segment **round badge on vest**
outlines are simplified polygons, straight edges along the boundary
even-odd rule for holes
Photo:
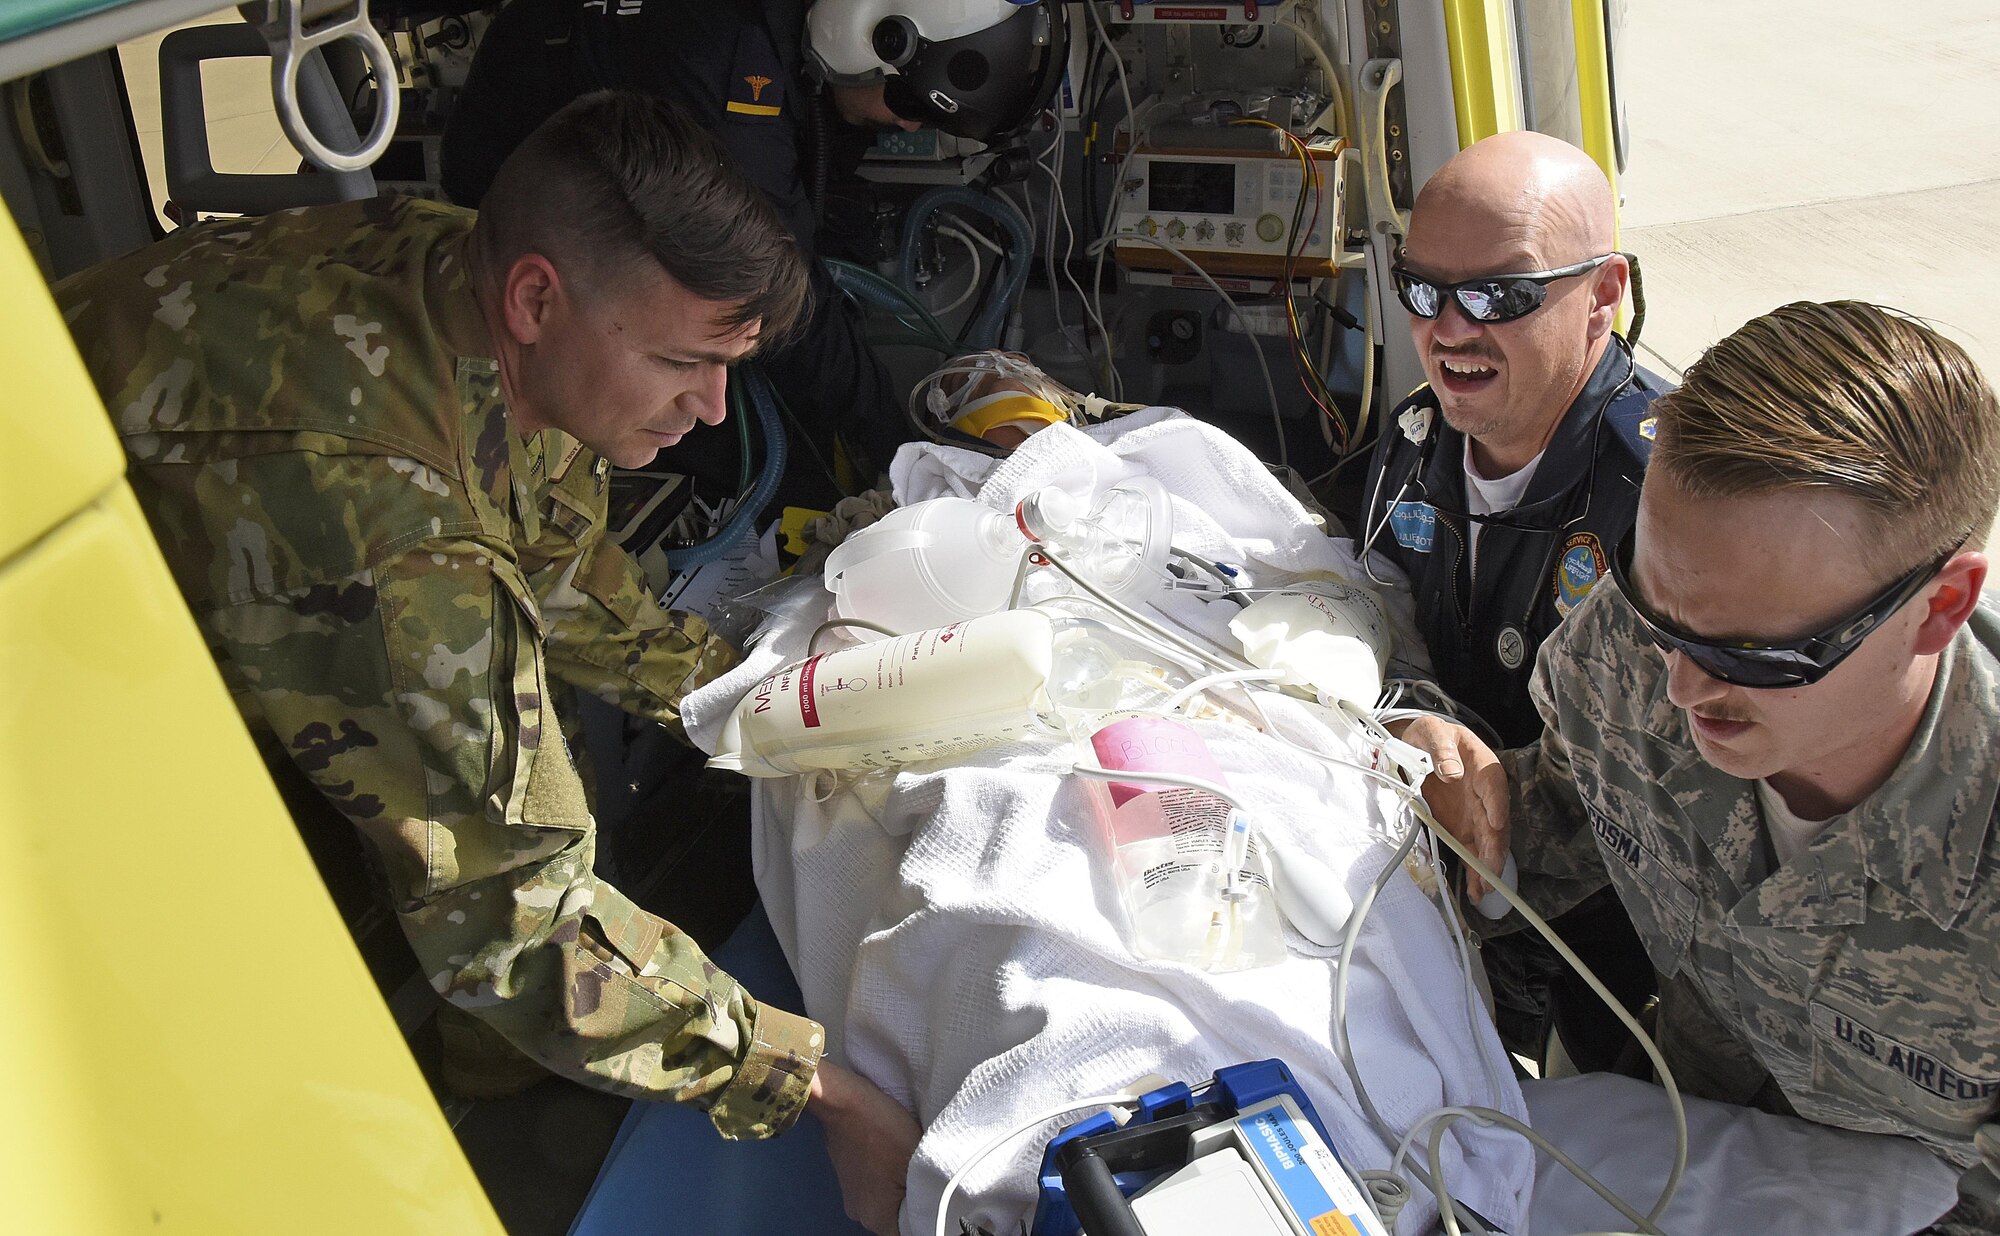
[[[1526,656],[1526,643],[1522,632],[1516,627],[1509,625],[1501,628],[1496,641],[1496,653],[1499,660],[1504,667],[1510,670],[1518,669],[1524,663]]]

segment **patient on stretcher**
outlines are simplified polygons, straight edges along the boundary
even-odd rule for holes
[[[1511,1070],[1465,976],[1459,934],[1437,901],[1435,870],[1393,787],[1394,752],[1362,714],[1302,683],[1281,694],[1282,671],[1252,663],[1232,622],[1269,595],[1364,578],[1350,543],[1331,538],[1240,443],[1173,408],[1122,411],[1067,391],[1009,357],[920,387],[919,407],[949,426],[991,407],[1004,419],[973,428],[1021,432],[1010,452],[941,444],[907,446],[890,470],[899,512],[942,497],[974,505],[1015,541],[996,608],[1046,633],[1075,623],[1136,649],[1186,695],[1153,699],[1177,740],[1191,733],[1208,760],[1172,757],[1154,773],[1209,774],[1237,809],[1206,815],[1184,795],[1182,825],[1228,842],[1240,818],[1273,860],[1253,873],[1291,895],[1310,888],[1318,904],[1355,904],[1382,882],[1338,985],[1340,913],[1272,919],[1280,949],[1254,970],[1148,956],[1131,935],[1081,764],[1097,763],[1056,724],[990,732],[944,757],[761,779],[753,803],[755,863],[767,913],[836,1056],[907,1104],[927,1130],[911,1169],[903,1230],[932,1232],[947,1178],[971,1165],[947,1216],[993,1232],[1014,1232],[1033,1209],[1033,1166],[1048,1127],[972,1165],[981,1145],[1039,1110],[1156,1075],[1199,1079],[1245,1059],[1283,1058],[1313,1095],[1341,1153],[1361,1165],[1387,1167],[1396,1130],[1449,1103],[1526,1114]],[[689,734],[715,752],[745,702],[810,700],[816,729],[949,643],[841,623],[829,590],[805,580],[768,599],[761,638],[740,667],[687,700]],[[1064,552],[1022,541],[1023,509],[1069,503],[1085,522],[1113,503],[1115,490],[1156,515],[1165,570],[1123,595],[1057,569]],[[1519,1140],[1461,1121],[1442,1140],[1439,1158],[1468,1205],[1503,1225],[1524,1216],[1533,1157]],[[1365,1103],[1334,1045],[1339,1039],[1369,1083]],[[869,660],[868,673],[819,673],[849,653]],[[1127,793],[1196,792],[1146,780],[1132,771]],[[1411,1198],[1409,1222],[1436,1215],[1428,1197]],[[876,716],[889,727],[913,714],[888,702]],[[968,700],[994,681],[977,675],[959,693]],[[891,527],[906,548],[924,529]],[[961,634],[995,617],[963,615]],[[1053,644],[1030,669],[1054,669]]]

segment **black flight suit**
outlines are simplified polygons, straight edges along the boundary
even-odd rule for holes
[[[1567,613],[1608,573],[1609,556],[1633,524],[1653,432],[1650,403],[1669,386],[1634,364],[1629,347],[1616,335],[1557,428],[1519,505],[1483,528],[1474,572],[1464,484],[1465,437],[1447,425],[1427,384],[1395,408],[1374,454],[1363,513],[1365,536],[1410,578],[1418,621],[1440,687],[1488,724],[1506,748],[1538,742],[1544,726],[1528,694],[1537,651]],[[1521,932],[1489,940],[1484,951],[1503,1039],[1511,1050],[1539,1059],[1551,1012],[1573,1061],[1584,1071],[1611,1068],[1630,1036],[1537,934]],[[1616,896],[1608,889],[1563,915],[1553,926],[1635,1014],[1656,988],[1650,963]],[[1432,420],[1424,442],[1412,442],[1400,427],[1404,412],[1428,406]]]
[[[874,468],[886,467],[897,446],[910,436],[887,372],[864,341],[858,317],[834,289],[819,254],[814,214],[805,183],[805,157],[816,99],[802,76],[805,0],[514,0],[488,29],[444,136],[442,181],[451,200],[476,207],[506,156],[548,115],[582,92],[605,88],[641,91],[671,99],[708,127],[751,181],[766,194],[811,261],[813,311],[796,341],[761,358],[775,389],[829,459],[830,431],[835,431]],[[683,446],[725,445],[733,453],[735,435],[694,434]],[[810,458],[794,447],[794,460]]]

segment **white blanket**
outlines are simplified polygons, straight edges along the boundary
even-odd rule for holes
[[[758,887],[813,1015],[827,1026],[834,1051],[912,1109],[927,1130],[911,1172],[903,1231],[931,1233],[944,1180],[991,1137],[1066,1099],[1114,1091],[1148,1074],[1196,1082],[1225,1064],[1276,1056],[1292,1066],[1352,1166],[1385,1167],[1393,1149],[1365,1119],[1331,1047],[1331,953],[1292,935],[1293,957],[1278,967],[1220,976],[1134,958],[1123,944],[1081,786],[1067,776],[1068,745],[1053,740],[996,747],[949,766],[918,766],[829,788],[794,778],[760,782],[754,808]],[[1227,562],[1358,574],[1350,543],[1329,540],[1257,462],[1224,434],[1176,413],[1155,409],[1085,433],[1052,426],[1002,463],[947,448],[905,447],[892,470],[900,502],[967,492],[1003,510],[1034,487],[1056,481],[1105,484],[1138,467],[1153,474],[1175,495],[1175,545]],[[1452,938],[1436,908],[1400,873],[1377,903],[1350,969],[1348,1032],[1372,1099],[1397,1130],[1443,1104],[1486,1104],[1523,1117],[1526,1110],[1489,1022],[1470,1002]],[[1203,731],[1219,763],[1271,839],[1326,865],[1358,900],[1385,863],[1392,804],[1359,773],[1333,768],[1247,730],[1209,723]],[[1505,1228],[1521,1230],[1534,1168],[1520,1140],[1459,1121],[1446,1148],[1453,1193]],[[745,665],[686,701],[688,732],[706,748],[742,692],[776,666],[799,657],[829,598],[794,589]],[[1053,1124],[1033,1131],[982,1163],[952,1214],[1011,1234],[1033,1210],[1035,1167]],[[1274,715],[1294,737],[1355,757],[1352,741],[1282,703]],[[1229,608],[1181,599],[1170,610],[1183,624],[1221,635]],[[1436,1211],[1420,1189],[1397,1227],[1404,1234],[1432,1228]]]

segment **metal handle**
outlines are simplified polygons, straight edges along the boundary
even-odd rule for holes
[[[263,5],[245,4],[241,11],[260,31],[271,48],[273,95],[280,124],[293,146],[308,160],[330,173],[363,171],[381,157],[394,137],[400,106],[396,64],[391,50],[369,21],[367,0],[352,0],[352,13],[344,17],[335,16],[347,8],[351,0],[264,0]],[[298,77],[304,57],[313,50],[347,38],[358,40],[376,83],[377,112],[367,135],[354,151],[331,150],[313,133],[298,102]],[[308,32],[308,22],[319,22]]]
[[[1390,89],[1400,82],[1403,68],[1399,59],[1383,58],[1368,61],[1362,68],[1359,92],[1370,105],[1357,108],[1357,121],[1362,130],[1360,143],[1374,164],[1365,178],[1366,197],[1373,227],[1379,232],[1407,236],[1408,216],[1396,207],[1390,189],[1390,169],[1387,137],[1387,102]]]

